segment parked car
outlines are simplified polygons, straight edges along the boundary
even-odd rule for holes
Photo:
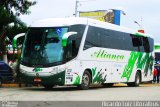
[[[14,73],[11,67],[3,61],[0,61],[0,85],[1,87],[2,83],[8,83],[13,82],[14,78]]]

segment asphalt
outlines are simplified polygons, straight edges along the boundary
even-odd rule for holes
[[[11,87],[9,88],[15,87],[25,87],[25,84],[21,84],[21,86],[20,85],[15,83],[10,83],[12,84],[2,84],[2,87]],[[147,86],[145,87],[150,86],[160,86],[160,83],[144,83],[140,84],[140,86],[144,86],[142,87]],[[123,86],[127,86],[127,84],[121,83],[117,83],[112,86],[120,87]],[[93,87],[96,86],[98,85],[93,85]]]

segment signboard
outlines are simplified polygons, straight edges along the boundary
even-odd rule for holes
[[[108,10],[100,10],[98,11],[93,11],[83,12],[79,12],[79,16],[81,17],[85,17],[94,19],[106,22],[113,23],[114,23],[114,11],[112,10],[106,11]]]

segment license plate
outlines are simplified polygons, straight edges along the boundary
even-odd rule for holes
[[[36,78],[35,77],[34,82],[40,82],[43,81],[39,78]]]

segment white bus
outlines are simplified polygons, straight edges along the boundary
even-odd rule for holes
[[[154,58],[154,54],[153,50],[154,46],[153,39],[144,34],[139,33],[129,29],[108,23],[86,18],[57,18],[51,19],[41,20],[33,23],[26,34],[23,46],[20,64],[20,72],[21,78],[23,82],[32,84],[36,83],[40,83],[46,88],[51,88],[55,85],[73,85],[78,86],[82,89],[88,89],[91,84],[102,84],[105,86],[110,86],[116,83],[126,83],[130,86],[139,86],[140,82],[149,81],[153,79]]]
[[[154,48],[155,50],[154,49],[155,55],[155,66],[160,66],[160,44],[156,43],[154,46]]]

